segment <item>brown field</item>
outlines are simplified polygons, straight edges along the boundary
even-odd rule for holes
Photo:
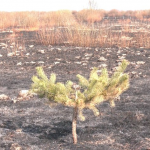
[[[72,11],[64,10],[60,11],[48,12],[0,12],[1,19],[0,20],[0,28],[2,33],[6,32],[11,35],[9,36],[14,38],[16,36],[21,32],[26,31],[34,32],[36,34],[36,38],[33,39],[38,43],[44,45],[57,45],[72,46],[95,47],[133,47],[137,48],[141,47],[150,48],[150,35],[149,31],[150,23],[150,11],[126,11],[126,12],[114,10],[109,11],[99,10],[94,10],[90,9],[92,10]]]

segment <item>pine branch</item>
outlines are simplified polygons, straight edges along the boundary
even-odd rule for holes
[[[98,80],[98,76],[97,71],[98,69],[95,67],[94,67],[90,74],[90,76],[89,81]]]
[[[77,77],[79,81],[79,85],[83,87],[83,88],[87,88],[89,85],[89,81],[84,77],[78,74]]]
[[[38,67],[36,68],[37,74],[39,77],[41,79],[46,82],[48,81],[48,79],[43,70],[41,67]]]
[[[54,84],[56,81],[56,75],[55,74],[51,74],[49,82]]]
[[[33,82],[32,87],[33,91],[37,93],[40,97],[47,97],[51,103],[52,102],[59,103],[64,105],[73,107],[77,106],[79,110],[79,115],[82,120],[84,119],[82,112],[83,109],[86,108],[92,109],[95,115],[98,114],[98,110],[96,108],[97,105],[105,101],[109,101],[112,107],[116,104],[114,102],[117,97],[129,87],[129,78],[128,74],[124,73],[123,73],[126,68],[128,64],[128,61],[124,60],[123,60],[121,64],[118,67],[116,71],[112,76],[110,79],[108,75],[107,69],[103,69],[99,77],[97,73],[97,68],[95,68],[91,71],[90,75],[89,80],[82,76],[78,74],[77,77],[79,81],[79,85],[82,87],[78,89],[72,87],[76,87],[73,82],[69,81],[66,82],[66,84],[60,83],[61,82],[56,83],[56,76],[55,74],[51,74],[50,79],[47,78],[42,68],[38,67],[37,68],[37,76],[33,76],[32,79]],[[76,97],[78,97],[77,99],[76,101]]]

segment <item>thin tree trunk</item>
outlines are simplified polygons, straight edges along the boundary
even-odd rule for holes
[[[77,135],[76,131],[77,125],[77,120],[78,110],[77,106],[73,108],[73,112],[72,125],[72,129],[73,143],[76,144],[77,144]]]

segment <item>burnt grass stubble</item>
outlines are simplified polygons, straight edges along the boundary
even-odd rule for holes
[[[26,43],[26,49],[23,57],[17,56],[7,57],[7,52],[5,48],[0,47],[0,53],[3,57],[0,57],[0,94],[4,94],[8,95],[11,99],[6,101],[0,99],[0,150],[8,150],[12,148],[13,144],[15,144],[25,150],[50,150],[54,149],[75,150],[75,149],[82,150],[117,150],[124,149],[141,150],[146,150],[150,149],[150,57],[150,50],[142,48],[92,48],[76,47],[54,46],[44,46],[36,44],[28,38],[33,39],[31,35],[25,33]],[[98,106],[101,113],[100,117],[95,117],[93,113],[89,110],[83,110],[87,120],[83,121],[78,120],[77,127],[78,141],[77,145],[74,145],[72,139],[71,127],[72,115],[72,108],[59,105],[54,107],[50,107],[44,104],[45,99],[40,99],[36,96],[27,100],[21,100],[15,103],[11,100],[17,96],[19,91],[25,89],[29,89],[32,82],[31,77],[36,74],[35,69],[38,66],[43,66],[44,70],[48,76],[52,73],[56,73],[57,77],[57,81],[64,82],[70,80],[77,82],[76,74],[80,74],[85,76],[88,78],[92,67],[98,67],[101,69],[102,64],[107,64],[108,70],[111,76],[113,70],[111,69],[119,65],[118,64],[117,60],[119,60],[118,56],[123,56],[131,62],[126,71],[130,74],[130,88],[120,96],[120,100],[116,101],[116,108],[111,109],[108,103],[106,102]],[[108,59],[104,62],[99,60],[100,56]],[[146,62],[143,64],[137,64],[138,61]],[[44,50],[44,53],[38,52],[40,50]],[[30,45],[34,45],[34,47],[29,47]]]

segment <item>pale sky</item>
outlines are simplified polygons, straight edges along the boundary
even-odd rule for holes
[[[80,10],[88,8],[89,5],[88,4],[89,0],[0,0],[0,11],[44,11],[63,10]],[[95,2],[97,5],[97,9],[112,10],[110,9],[127,10],[146,10],[150,9],[150,0],[95,0]]]

